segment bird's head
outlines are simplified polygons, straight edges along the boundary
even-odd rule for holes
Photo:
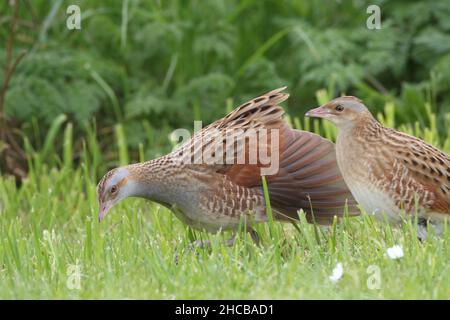
[[[372,117],[367,107],[363,104],[361,100],[355,97],[351,96],[344,96],[332,100],[329,102],[317,108],[310,110],[306,113],[306,116],[311,117],[315,117],[327,119],[333,122],[336,126],[340,127],[344,127],[351,126],[358,121],[364,119],[368,117]]]
[[[112,207],[123,199],[136,194],[137,184],[130,169],[126,167],[121,167],[112,170],[105,174],[97,186],[97,193],[99,204],[99,221],[101,221]]]

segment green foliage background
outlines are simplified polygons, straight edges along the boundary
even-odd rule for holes
[[[19,122],[25,136],[36,151],[42,148],[50,126],[60,114],[65,114],[74,127],[75,157],[81,152],[83,143],[93,133],[100,142],[99,153],[103,158],[100,171],[117,164],[116,131],[113,125],[120,124],[133,161],[137,160],[139,144],[143,146],[146,158],[152,158],[170,149],[168,135],[174,127],[192,128],[193,120],[213,121],[247,99],[286,84],[291,97],[285,106],[291,116],[302,117],[305,110],[317,104],[316,91],[326,88],[330,97],[345,93],[361,97],[374,113],[380,112],[388,101],[395,104],[396,125],[419,122],[422,126],[427,125],[425,104],[429,103],[433,112],[438,113],[437,126],[442,138],[448,134],[444,126],[445,116],[450,110],[450,7],[447,0],[430,1],[301,1],[297,0],[273,1],[246,0],[242,1],[126,0],[122,1],[24,0],[21,4],[19,25],[14,49],[16,53],[23,49],[28,51],[12,80],[6,99],[7,115]],[[0,65],[5,65],[5,46],[11,14],[8,1],[0,3]],[[73,3],[79,5],[82,13],[81,30],[68,30],[66,26],[66,8]],[[366,28],[368,4],[379,4],[382,15],[382,30],[370,30]],[[56,153],[61,154],[62,141],[55,141]]]

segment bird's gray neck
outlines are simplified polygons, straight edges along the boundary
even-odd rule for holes
[[[176,199],[176,194],[177,186],[171,183],[171,177],[170,168],[163,168],[155,159],[147,162],[129,165],[128,167],[133,176],[133,183],[130,196],[143,198],[163,204],[173,204],[174,199]]]

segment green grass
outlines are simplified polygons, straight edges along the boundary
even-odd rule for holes
[[[30,169],[28,177],[19,189],[11,178],[0,175],[0,298],[69,298],[146,298],[159,299],[203,298],[308,299],[314,298],[329,299],[450,299],[450,227],[441,238],[431,235],[425,243],[419,243],[411,220],[397,229],[365,215],[349,219],[328,228],[320,228],[307,223],[302,215],[296,229],[293,225],[271,222],[256,226],[263,245],[255,246],[248,235],[242,233],[232,248],[221,245],[231,234],[212,235],[191,230],[178,221],[171,212],[152,203],[141,199],[127,199],[113,209],[101,224],[97,220],[98,207],[95,188],[100,174],[98,167],[103,160],[94,126],[88,129],[89,134],[83,143],[83,152],[76,155],[77,165],[73,163],[72,124],[61,117],[55,120],[45,140],[41,151],[35,151],[25,139]],[[438,137],[435,125],[436,116],[429,108],[424,118],[428,125],[403,125],[401,129],[433,143],[449,154],[450,148],[450,135]],[[315,131],[331,139],[335,137],[334,127],[327,123],[287,117],[295,127]],[[128,162],[127,135],[118,125],[115,130],[119,160],[116,164]],[[396,123],[392,105],[388,104],[378,117],[384,124],[392,126]],[[386,256],[386,250],[394,245],[401,245],[405,256],[393,261]],[[344,274],[338,283],[332,283],[329,278],[338,261],[343,264]],[[211,239],[212,249],[190,249],[194,239]],[[64,148],[60,159],[53,149],[55,136],[62,136]],[[380,272],[379,289],[370,289],[367,284],[373,277],[374,268]],[[74,290],[73,272],[77,267],[81,273],[80,288]],[[140,160],[149,148],[140,144]],[[318,100],[326,99],[326,92],[318,92]],[[450,117],[446,116],[446,126],[450,126]]]
[[[268,224],[256,227],[263,241],[260,247],[255,246],[247,235],[241,235],[233,247],[224,247],[221,243],[229,234],[210,235],[189,230],[167,210],[140,199],[128,199],[112,210],[102,224],[97,221],[97,203],[95,197],[95,184],[83,170],[47,170],[44,165],[39,175],[30,177],[19,190],[11,179],[0,178],[0,298],[20,299],[27,298],[69,298],[155,298],[176,299],[185,298],[233,298],[300,299],[321,298],[340,299],[344,298],[431,299],[449,299],[450,285],[449,259],[450,255],[450,233],[448,229],[442,238],[432,236],[424,244],[418,241],[411,222],[398,229],[393,229],[366,216],[345,220],[342,224],[319,230],[317,235],[314,227],[302,219],[298,231],[290,225],[275,223],[271,226],[279,236],[274,238]],[[366,285],[369,275],[366,270],[372,264],[380,269],[381,281],[379,290],[370,290]],[[402,245],[405,254],[403,258],[392,260],[386,256],[386,249],[396,244]],[[72,265],[78,265],[81,272],[80,289],[70,289],[70,272],[74,269]],[[189,249],[193,237],[200,239],[209,238],[212,242],[212,249]],[[335,284],[328,280],[337,261],[345,267],[342,279]]]

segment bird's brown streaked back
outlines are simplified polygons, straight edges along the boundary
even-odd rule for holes
[[[401,199],[408,198],[408,192],[416,192],[423,205],[434,212],[450,215],[450,157],[441,151],[429,144],[417,138],[401,132],[391,129],[384,128],[381,132],[380,137],[380,142],[384,145],[380,151],[387,155],[391,155],[393,159],[393,168],[398,168],[395,170],[386,170],[385,173],[392,177],[393,180],[398,182],[395,187],[395,191],[398,195],[396,202],[398,206],[403,205],[408,212],[414,210],[415,203],[412,194],[409,197],[413,201],[406,202]],[[409,179],[409,190],[407,185],[400,183],[400,179],[405,179],[406,174]],[[361,138],[364,139],[364,131],[361,131]]]

